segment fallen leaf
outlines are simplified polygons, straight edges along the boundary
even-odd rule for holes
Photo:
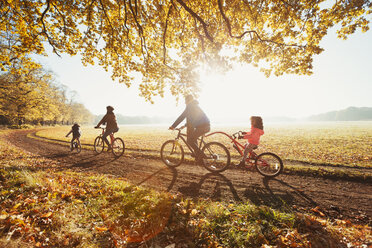
[[[100,232],[103,232],[108,230],[108,228],[104,227],[95,227],[96,230]]]
[[[52,212],[48,212],[48,213],[42,215],[41,217],[43,218],[47,218],[51,217],[53,213]]]
[[[317,206],[314,208],[310,210],[312,211],[319,214],[319,215],[323,217],[326,215],[318,209],[321,209],[319,208],[321,207]]]

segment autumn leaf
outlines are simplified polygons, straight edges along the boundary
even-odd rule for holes
[[[44,214],[40,217],[44,218],[48,218],[51,217],[53,213],[51,212],[49,212]]]
[[[99,232],[103,232],[108,230],[108,228],[103,226],[104,227],[100,227],[96,226],[95,229]]]
[[[315,206],[317,207],[311,209],[311,211],[312,211],[319,214],[319,215],[323,217],[326,215],[324,213],[320,211],[320,207],[319,206]]]

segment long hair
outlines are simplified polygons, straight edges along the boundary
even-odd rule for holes
[[[263,121],[261,117],[259,116],[251,116],[251,125],[256,128],[263,130],[264,129],[263,125]]]

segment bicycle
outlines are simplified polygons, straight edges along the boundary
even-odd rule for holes
[[[258,155],[253,151],[251,151],[248,156],[245,162],[247,168],[251,168],[254,166],[261,175],[272,178],[278,176],[283,170],[284,166],[281,158],[277,155],[271,152],[265,152]],[[236,149],[242,157],[244,153],[244,145],[243,145],[237,141],[237,137],[238,138],[243,135],[243,131],[239,131],[231,135],[225,134],[227,133],[219,132],[230,138],[234,148]]]
[[[223,144],[216,142],[212,142],[206,143],[203,138],[212,135],[210,134],[204,135],[198,138],[199,148],[206,156],[201,160],[202,164],[208,171],[213,172],[221,172],[227,169],[230,163],[230,154],[227,148]],[[187,143],[186,139],[187,135],[181,132],[184,127],[178,128],[173,129],[179,132],[178,133],[175,139],[169,140],[163,143],[160,151],[162,160],[167,166],[171,168],[178,167],[184,161],[184,157],[185,153],[183,148],[180,142],[181,139],[191,152],[191,156],[193,156],[196,158],[195,154],[191,146]]]
[[[123,155],[125,150],[125,146],[124,141],[120,138],[116,137],[115,139],[114,134],[110,134],[110,141],[112,149],[111,150],[114,156],[117,158]],[[102,137],[105,131],[105,128],[99,127],[96,129],[102,129],[102,133],[98,136],[95,138],[94,145],[94,149],[97,154],[98,154],[102,153],[105,147],[105,143]]]
[[[81,151],[81,146],[80,142],[79,142],[75,139],[72,143],[71,152],[75,150],[76,148],[76,153],[80,153]]]

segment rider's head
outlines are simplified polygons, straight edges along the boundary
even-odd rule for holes
[[[262,130],[264,129],[263,125],[263,121],[261,117],[259,116],[251,116],[251,124],[253,127],[258,128]]]
[[[186,105],[193,101],[194,99],[194,97],[193,96],[189,94],[190,95],[186,95],[185,98],[185,103]]]
[[[108,112],[112,113],[114,109],[112,106],[108,106],[106,107],[107,111]]]

